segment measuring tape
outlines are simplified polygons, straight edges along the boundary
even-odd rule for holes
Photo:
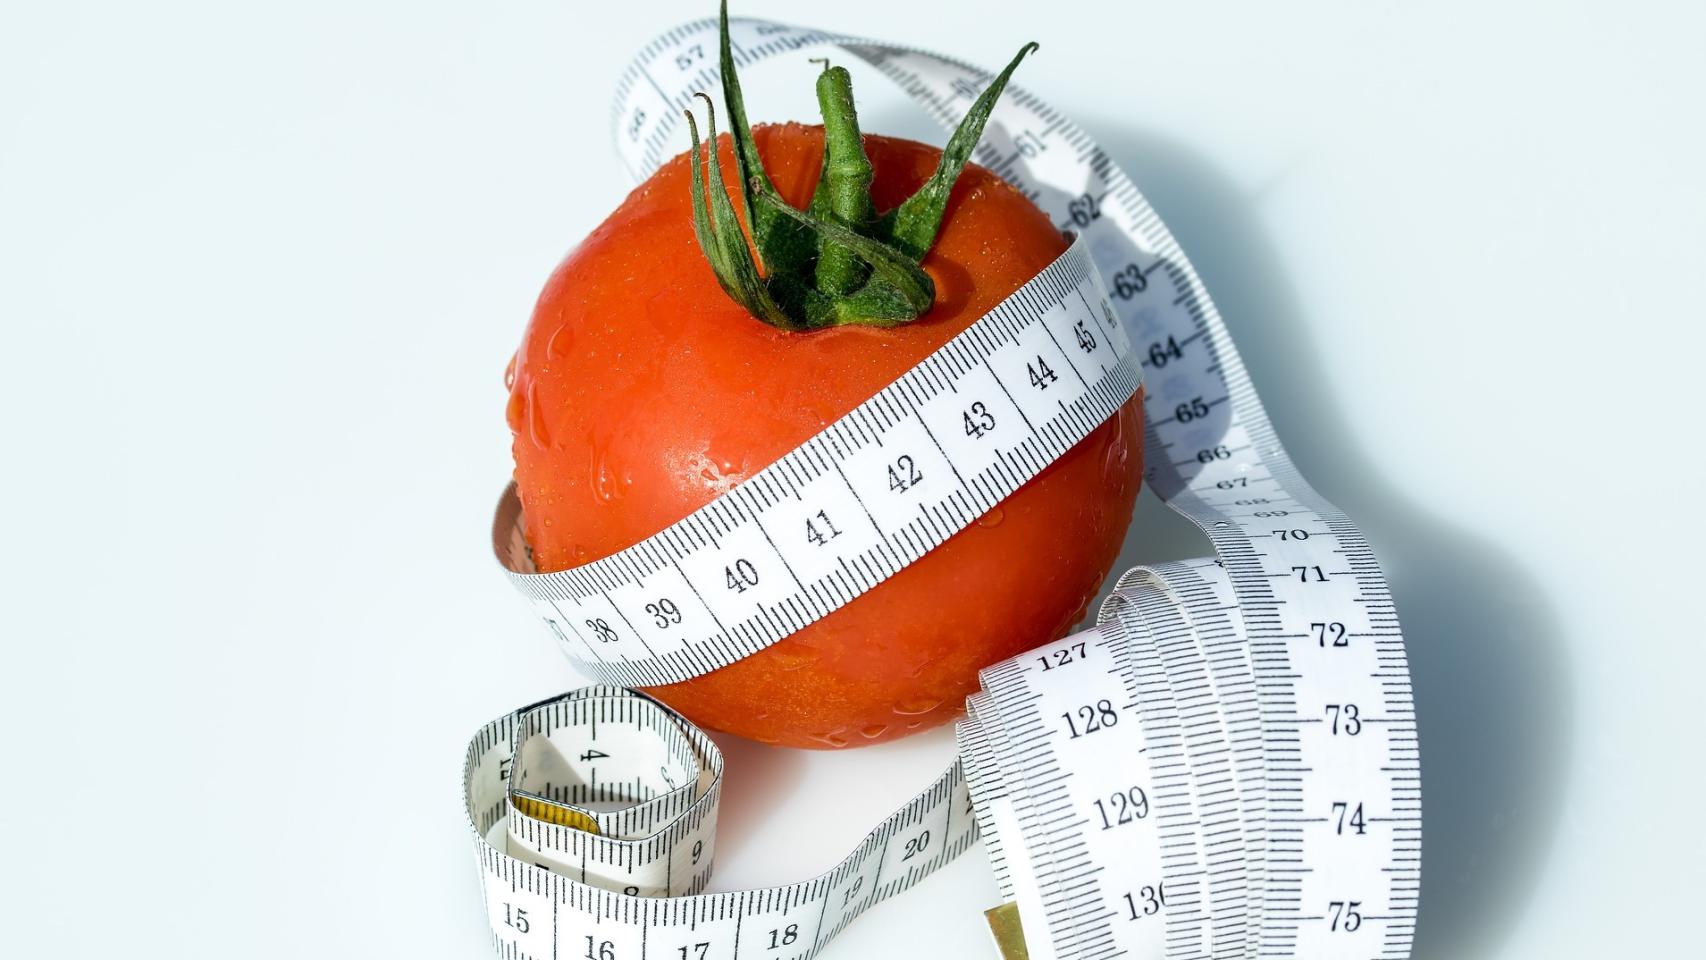
[[[1409,955],[1421,870],[1419,754],[1406,658],[1394,609],[1374,556],[1354,526],[1304,482],[1281,447],[1216,311],[1178,245],[1129,180],[1085,134],[1037,98],[1011,86],[992,116],[977,157],[1077,235],[1064,255],[915,369],[748,481],[640,544],[575,570],[541,574],[532,569],[513,486],[500,503],[493,540],[507,571],[579,667],[608,683],[516,711],[482,728],[468,748],[463,789],[494,940],[503,957],[695,960],[810,957],[867,908],[908,888],[981,838],[1006,903],[990,919],[1009,958],[1389,958]],[[821,877],[782,887],[707,895],[723,761],[713,742],[663,704],[630,689],[696,677],[756,652],[849,601],[975,520],[1106,419],[1144,380],[1149,487],[1208,534],[1217,558],[1133,569],[1120,579],[1093,628],[985,669],[957,729],[959,760]],[[638,181],[673,154],[693,92],[718,88],[716,21],[678,27],[647,45],[620,82],[614,115],[618,150]],[[762,21],[730,22],[736,64],[831,44],[874,65],[951,129],[990,75],[938,55]],[[822,544],[795,536],[820,510],[844,534]],[[994,422],[969,433],[960,427],[973,402]]]

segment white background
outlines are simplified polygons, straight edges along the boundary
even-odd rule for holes
[[[626,56],[667,25],[712,13],[710,1],[655,3],[8,3],[0,19],[0,391],[4,420],[0,703],[10,755],[0,774],[0,954],[19,957],[482,957],[490,954],[456,797],[464,736],[489,717],[577,683],[489,558],[488,515],[509,470],[501,373],[547,271],[627,190],[608,142],[608,98]],[[869,0],[812,13],[798,3],[749,0],[735,10],[935,47],[992,66],[1033,37],[1043,45],[1019,77],[1103,141],[1170,223],[1208,281],[1302,470],[1364,525],[1389,569],[1411,645],[1422,727],[1427,827],[1419,958],[1574,957],[1675,952],[1701,899],[1699,594],[1699,369],[1706,257],[1703,19],[1696,4],[1047,3],[1029,23],[991,14],[994,3]],[[793,879],[823,868],[948,759],[948,736],[847,755],[794,754],[732,744],[719,888]],[[975,851],[915,892],[862,918],[825,956],[982,957],[979,911],[994,898],[987,867]],[[1194,534],[1147,498],[1126,556],[1132,562],[1200,553]],[[756,116],[779,118],[810,103],[805,69],[778,64],[748,87]],[[938,138],[921,114],[864,80],[867,129]]]

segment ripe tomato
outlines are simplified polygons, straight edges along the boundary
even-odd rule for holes
[[[776,460],[900,376],[1052,262],[1068,244],[1054,224],[1023,195],[983,168],[968,165],[953,190],[940,235],[921,264],[936,284],[936,305],[917,321],[887,329],[851,325],[797,334],[762,324],[724,294],[695,241],[686,153],[665,164],[560,264],[547,283],[511,369],[508,415],[527,535],[540,571],[568,569],[614,553],[665,528]],[[766,742],[801,747],[840,747],[888,740],[950,720],[962,707],[980,668],[1058,638],[1081,618],[1116,556],[1129,521],[1141,474],[1141,399],[1137,396],[1052,465],[969,527],[893,577],[828,616],[757,654],[706,675],[650,691],[700,725]],[[786,201],[803,207],[818,179],[823,128],[789,123],[753,131],[765,166]],[[878,209],[889,209],[916,189],[937,165],[941,151],[916,142],[866,135]],[[726,136],[719,142],[726,185],[734,190],[732,150]]]

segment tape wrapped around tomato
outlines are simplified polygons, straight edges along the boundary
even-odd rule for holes
[[[844,69],[827,67],[818,79],[826,126],[761,126],[747,133],[738,84],[724,87],[737,135],[716,140],[716,154],[685,153],[663,164],[562,262],[547,283],[508,374],[509,414],[526,543],[538,572],[576,569],[642,542],[753,477],[914,368],[1056,261],[1069,239],[1028,197],[990,171],[964,162],[1017,57],[943,151],[917,142],[860,134]],[[790,747],[843,747],[886,741],[957,716],[982,667],[1059,638],[1082,619],[1116,558],[1132,514],[1142,471],[1141,399],[1133,396],[1028,482],[887,580],[750,657],[649,691],[700,725]],[[743,289],[727,241],[730,197],[741,198],[764,272],[762,292]],[[828,545],[861,518],[824,513],[766,534]],[[994,396],[968,402],[956,431],[978,440],[1018,410]],[[659,630],[681,622],[684,597],[658,596],[623,615],[654,619]],[[897,495],[924,479],[919,457],[900,452],[889,482]],[[1040,353],[1027,374],[1029,388],[1045,390],[1069,371]],[[644,626],[591,615],[574,623],[599,636]],[[732,562],[726,588],[743,592],[757,571]],[[850,252],[856,275],[825,278]],[[774,185],[743,189],[741,172]],[[932,294],[924,310],[910,297],[919,288]],[[816,217],[820,232],[788,217]],[[776,216],[777,199],[794,213]]]

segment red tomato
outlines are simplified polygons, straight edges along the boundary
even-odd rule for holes
[[[570,568],[610,555],[665,528],[775,461],[914,366],[1058,257],[1068,243],[1050,220],[1019,192],[983,168],[968,165],[954,189],[940,234],[922,263],[938,291],[931,311],[897,328],[839,327],[803,333],[786,332],[757,321],[721,291],[693,235],[686,153],[665,164],[558,266],[541,295],[510,374],[508,416],[527,536],[542,572]],[[695,679],[649,691],[703,726],[766,742],[801,747],[841,747],[889,740],[948,721],[960,711],[980,668],[1058,638],[1082,617],[1118,553],[1140,485],[1142,429],[1139,396],[985,516],[894,576],[833,613],[753,656]],[[821,169],[822,127],[787,124],[753,131],[767,170],[788,202],[804,207]],[[935,169],[941,151],[910,141],[866,135],[878,209],[888,209],[910,194]],[[732,155],[726,135],[719,143],[728,188],[734,189]]]

